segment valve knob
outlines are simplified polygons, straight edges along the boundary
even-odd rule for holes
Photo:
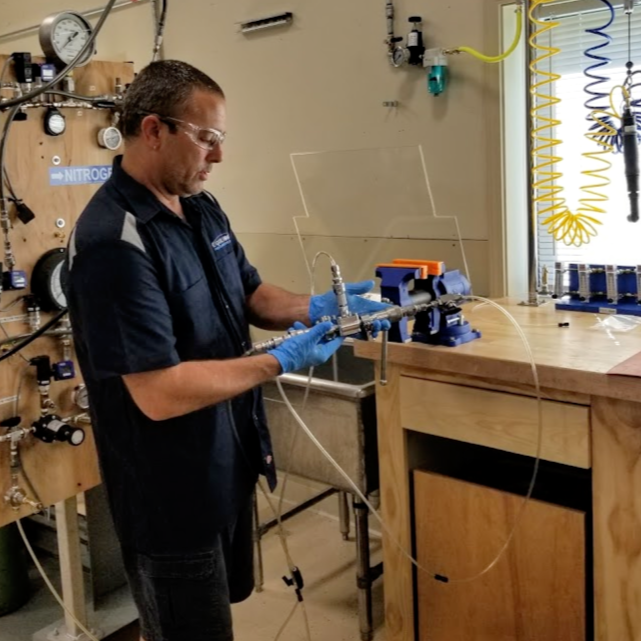
[[[21,420],[21,417],[17,416],[15,417],[11,417],[0,422],[0,427],[12,428],[16,427],[20,424]]]

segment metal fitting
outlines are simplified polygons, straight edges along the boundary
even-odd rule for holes
[[[345,316],[340,316],[337,320],[338,332],[341,337],[347,337],[355,335],[361,332],[361,317],[355,314]]]
[[[350,312],[348,304],[346,289],[338,264],[332,263],[331,267],[332,279],[332,287],[337,300],[338,309],[340,317],[346,317],[350,316]]]
[[[15,510],[19,510],[22,506],[27,505],[38,511],[44,510],[44,506],[41,502],[30,499],[24,489],[18,486],[12,486],[7,492],[4,497],[4,500]]]

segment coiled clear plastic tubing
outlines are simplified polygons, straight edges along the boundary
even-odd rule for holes
[[[470,295],[465,298],[487,304],[495,308],[511,322],[523,342],[531,368],[537,403],[537,427],[536,450],[533,471],[526,495],[524,496],[511,529],[503,544],[497,551],[494,557],[481,569],[463,577],[448,577],[420,564],[396,537],[389,525],[383,519],[356,484],[329,453],[300,416],[288,398],[279,378],[276,378],[276,384],[283,400],[295,421],[329,462],[343,478],[379,522],[389,540],[418,570],[443,583],[466,583],[475,581],[491,571],[498,563],[510,546],[522,521],[525,510],[532,496],[539,472],[543,439],[543,410],[541,390],[537,367],[530,344],[523,330],[514,317],[505,309],[494,301],[481,297]]]

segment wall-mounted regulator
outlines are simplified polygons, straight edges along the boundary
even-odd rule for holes
[[[422,18],[419,16],[412,16],[408,20],[412,26],[411,30],[408,34],[404,45],[402,37],[394,35],[393,22],[393,5],[388,2],[388,37],[387,41],[388,49],[388,54],[390,62],[396,69],[406,64],[414,66],[421,66],[423,62],[423,55],[425,51],[425,47],[423,42],[422,23]]]
[[[388,35],[386,42],[388,49],[388,57],[391,65],[397,69],[407,64],[416,67],[424,67],[427,71],[427,86],[430,94],[438,96],[445,90],[447,82],[447,62],[445,52],[441,49],[426,49],[424,42],[421,16],[411,16],[408,20],[412,27],[403,44],[403,37],[396,36],[394,30],[394,8],[392,0],[388,0],[386,7],[386,12]]]
[[[55,415],[47,415],[39,419],[32,424],[33,432],[34,436],[45,443],[52,443],[55,441],[68,443],[73,446],[79,446],[85,441],[85,431],[81,428],[75,427],[70,425],[59,417]]]
[[[469,46],[461,46],[453,48],[431,48],[426,50],[424,45],[421,25],[422,21],[419,16],[410,17],[409,21],[414,25],[407,37],[407,43],[405,47],[401,44],[402,38],[394,36],[394,9],[393,0],[386,0],[386,12],[388,36],[386,40],[389,60],[394,67],[399,67],[406,64],[425,67],[428,73],[427,83],[429,93],[436,96],[440,95],[445,90],[448,81],[447,56],[462,53],[469,54],[485,63],[500,63],[513,53],[521,40],[523,16],[523,0],[517,0],[516,4],[517,26],[515,36],[511,46],[504,53],[494,56],[488,56]]]
[[[425,47],[423,43],[422,24],[422,18],[419,16],[413,16],[408,19],[413,26],[407,37],[408,64],[418,66],[422,64]]]

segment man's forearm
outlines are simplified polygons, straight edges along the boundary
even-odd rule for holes
[[[275,357],[268,355],[262,355],[253,357],[225,360],[197,361],[184,362],[172,367],[160,370],[131,374],[123,376],[125,384],[138,408],[152,420],[158,421],[181,416],[230,399],[259,385],[277,376],[280,372],[280,364]]]
[[[284,330],[289,328],[297,321],[309,325],[309,317],[308,313],[310,296],[295,294],[270,284],[262,283],[247,300],[248,313],[251,324],[262,329],[273,330]]]

